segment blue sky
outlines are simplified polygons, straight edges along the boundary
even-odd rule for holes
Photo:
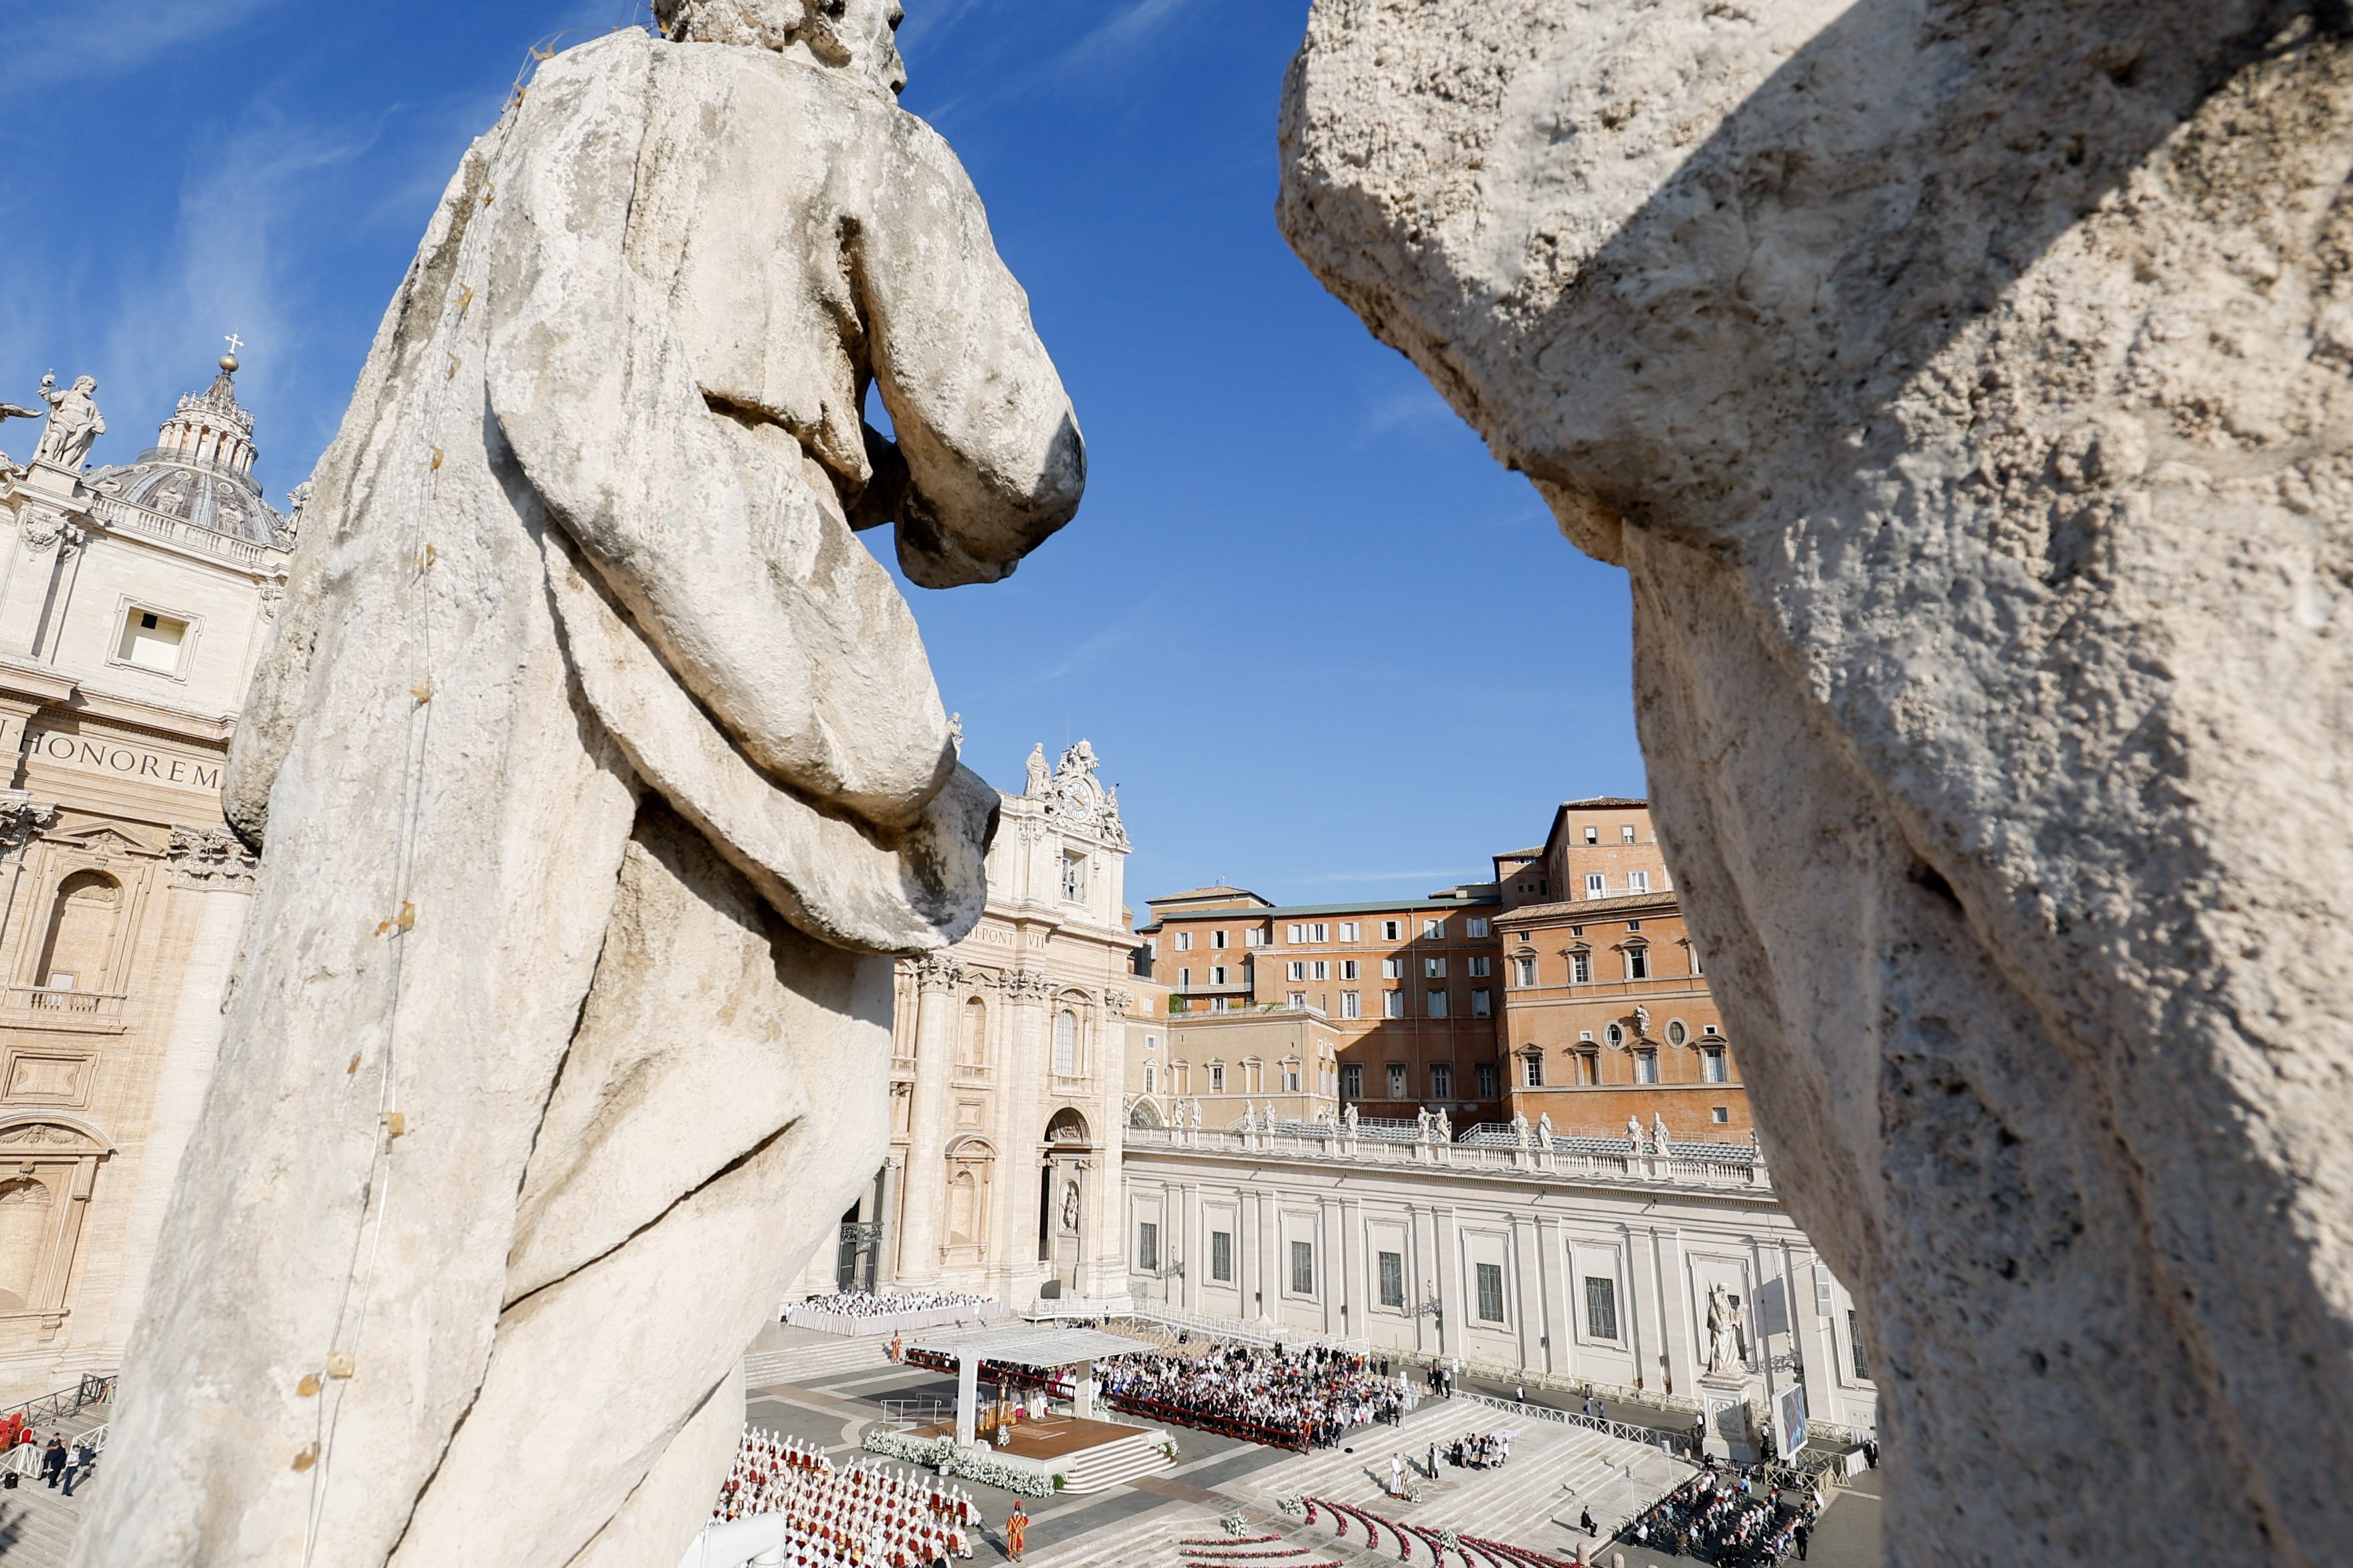
[[[1273,227],[1276,100],[1307,0],[907,0],[908,108],[937,124],[964,157],[1073,396],[1090,445],[1091,487],[1081,516],[1003,584],[910,595],[975,766],[1017,787],[1030,743],[1089,737],[1118,785],[1134,841],[1130,901],[1222,877],[1287,902],[1412,895],[1485,872],[1488,854],[1536,841],[1559,799],[1644,788],[1631,717],[1625,579],[1569,548],[1525,483],[1503,470],[1411,369],[1314,283]],[[94,459],[124,461],[148,443],[176,394],[203,385],[229,331],[246,338],[240,391],[259,418],[259,473],[275,497],[301,479],[332,436],[380,315],[463,144],[491,123],[532,44],[568,27],[576,42],[644,12],[628,0],[367,0],[353,5],[274,0],[0,0],[0,108],[12,130],[0,161],[16,211],[0,284],[0,400],[27,402],[41,372],[97,374],[111,429]]]

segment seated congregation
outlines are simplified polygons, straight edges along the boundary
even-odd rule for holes
[[[797,1441],[747,1426],[712,1517],[717,1522],[776,1514],[789,1521],[780,1563],[786,1568],[932,1568],[951,1558],[970,1559],[979,1514],[969,1495],[928,1476],[854,1463],[838,1469],[828,1457]]]
[[[1789,1552],[1801,1531],[1810,1531],[1820,1511],[1819,1500],[1810,1496],[1798,1504],[1783,1500],[1779,1494],[1730,1472],[1711,1468],[1672,1491],[1619,1531],[1620,1541],[1676,1555],[1689,1555],[1717,1568],[1770,1568]]]
[[[1098,1380],[1113,1407],[1167,1422],[1278,1447],[1303,1450],[1335,1445],[1349,1430],[1378,1422],[1397,1423],[1419,1399],[1403,1378],[1380,1373],[1368,1358],[1314,1346],[1295,1352],[1230,1345],[1197,1355],[1152,1352],[1097,1364]]]
[[[845,1317],[872,1319],[954,1308],[979,1308],[989,1304],[991,1299],[983,1295],[946,1289],[916,1289],[884,1293],[848,1290],[811,1298],[800,1304],[802,1310]]]

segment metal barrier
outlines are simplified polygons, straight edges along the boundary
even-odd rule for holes
[[[1581,1412],[1514,1401],[1471,1391],[1458,1391],[1455,1397],[1526,1417],[1597,1431],[1611,1436],[1656,1447],[1673,1457],[1681,1458],[1696,1444],[1690,1434],[1587,1415]]]

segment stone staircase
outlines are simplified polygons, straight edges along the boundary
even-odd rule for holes
[[[762,1335],[759,1344],[745,1356],[746,1387],[754,1390],[787,1384],[808,1386],[833,1378],[889,1366],[887,1342],[874,1339],[852,1339],[787,1330]]]
[[[0,1489],[0,1568],[63,1568],[91,1489],[103,1483],[105,1463],[102,1456],[78,1484],[75,1495],[69,1499],[36,1477],[24,1477],[14,1490]],[[106,1424],[111,1408],[98,1405],[72,1415],[38,1423],[35,1428],[44,1444],[50,1430],[59,1432],[69,1441]]]
[[[1073,1455],[1068,1463],[1056,1464],[1065,1479],[1065,1491],[1075,1494],[1099,1492],[1146,1475],[1158,1474],[1174,1467],[1163,1449],[1164,1437],[1158,1431],[1144,1430],[1125,1438]]]

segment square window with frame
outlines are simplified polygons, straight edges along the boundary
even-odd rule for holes
[[[1438,919],[1424,919],[1422,925],[1422,935],[1425,940],[1444,940],[1446,921],[1441,918]]]
[[[1229,932],[1223,929],[1211,931],[1211,946],[1213,950],[1224,950],[1229,944]]]
[[[1405,973],[1405,959],[1393,957],[1381,960],[1381,974],[1384,979],[1401,979]]]
[[[1424,965],[1424,978],[1442,978],[1446,976],[1448,961],[1444,956],[1425,957]]]
[[[1472,1017],[1493,1016],[1492,993],[1487,987],[1473,988],[1471,993],[1471,1009]]]
[[[1355,942],[1360,941],[1360,923],[1356,921],[1339,922],[1339,941],[1345,942]]]
[[[1589,899],[1599,899],[1607,896],[1607,878],[1605,873],[1588,873],[1585,879],[1586,897]]]
[[[1339,979],[1345,981],[1353,981],[1358,979],[1360,974],[1359,960],[1340,960],[1340,967]]]
[[[1401,921],[1392,920],[1380,922],[1382,939],[1390,941],[1399,940],[1401,936]]]
[[[1290,992],[1287,996],[1288,1005],[1295,1009],[1303,1009],[1306,1005],[1306,994],[1303,992]]]
[[[1402,990],[1391,989],[1383,992],[1383,1017],[1399,1020],[1406,1016],[1404,995]]]
[[[1614,1279],[1588,1276],[1584,1279],[1588,1338],[1613,1342],[1620,1339]]]
[[[132,604],[126,605],[115,658],[117,661],[152,672],[177,678],[190,622]]]
[[[1303,982],[1307,977],[1307,967],[1306,961],[1287,961],[1286,971],[1286,978],[1293,982]]]
[[[1176,952],[1190,952],[1194,946],[1194,932],[1188,930],[1175,932],[1174,947]]]
[[[1384,1307],[1401,1310],[1405,1306],[1404,1261],[1401,1252],[1380,1251],[1377,1255],[1379,1302]]]
[[[1468,958],[1468,973],[1473,977],[1487,977],[1491,972],[1491,957],[1487,955],[1473,955]]]
[[[1473,939],[1482,939],[1488,937],[1490,931],[1490,923],[1488,919],[1482,917],[1466,917],[1466,932],[1468,937]]]
[[[1499,1324],[1505,1323],[1503,1269],[1500,1264],[1479,1263],[1474,1265],[1477,1317],[1482,1321]]]
[[[1426,1016],[1434,1019],[1443,1018],[1449,1016],[1449,993],[1443,988],[1430,988],[1426,994]]]
[[[1331,977],[1330,971],[1331,965],[1329,960],[1316,960],[1312,962],[1310,977],[1317,982],[1328,981]]]

